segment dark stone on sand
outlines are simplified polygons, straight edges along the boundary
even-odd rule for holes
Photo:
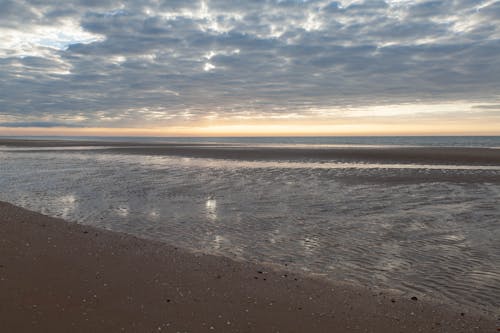
[[[410,298],[412,299],[410,300],[416,301],[419,299],[415,296],[414,296]]]

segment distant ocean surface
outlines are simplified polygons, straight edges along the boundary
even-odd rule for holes
[[[203,157],[190,153],[190,147],[178,147],[185,155],[153,154],[141,146],[153,143],[209,143],[223,152],[230,143],[252,148],[258,152],[261,146],[299,146],[306,150],[317,146],[348,147],[475,147],[467,151],[471,154],[489,148],[500,148],[500,137],[322,137],[222,138],[162,138],[30,137],[25,139],[64,139],[82,142],[75,147],[16,146],[0,141],[0,200],[56,217],[165,242],[197,251],[227,256],[240,260],[265,262],[332,279],[398,291],[409,295],[428,296],[459,305],[496,312],[500,296],[500,163],[492,162],[487,165],[456,162],[445,164],[410,161],[403,164],[373,161],[307,160],[240,159],[210,158],[210,148],[202,147]],[[142,145],[131,149],[106,145],[86,147],[84,141],[138,142]]]
[[[124,142],[167,143],[228,143],[251,144],[303,145],[336,145],[369,146],[373,145],[384,146],[430,146],[463,147],[483,147],[500,148],[500,136],[367,136],[325,137],[321,136],[317,137],[72,137],[68,136],[48,137],[15,137],[21,139],[76,140],[83,141],[90,140]]]

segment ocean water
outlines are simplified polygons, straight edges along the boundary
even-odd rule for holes
[[[222,144],[226,143],[243,144],[310,145],[371,146],[435,146],[458,147],[483,147],[500,148],[500,136],[366,136],[312,137],[89,137],[81,136],[77,137],[65,136],[43,137],[29,136],[27,137],[15,137],[22,139],[34,139],[73,140],[78,141],[93,140],[118,142],[171,143],[213,143]]]
[[[0,199],[47,215],[158,240],[193,250],[227,256],[241,260],[265,262],[332,279],[398,291],[410,295],[427,296],[492,312],[498,308],[500,293],[500,166],[378,163],[348,163],[336,161],[245,161],[203,158],[128,154],[101,149],[35,148],[0,147]],[[500,147],[498,138],[463,138],[450,144],[431,142],[429,138],[417,138],[428,143],[413,142],[411,138],[386,139],[347,139],[343,140],[318,138],[313,144],[302,138],[288,139],[274,142],[240,138],[238,143],[253,146],[261,144],[286,145],[418,145]]]

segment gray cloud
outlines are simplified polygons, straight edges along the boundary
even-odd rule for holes
[[[0,2],[0,33],[11,37],[0,42],[0,119],[10,120],[2,124],[68,124],[105,127],[188,124],[214,116],[222,118],[295,114],[314,117],[315,109],[342,108],[356,106],[414,102],[445,103],[464,101],[498,104],[500,81],[500,12],[499,1],[416,1],[412,2],[358,1],[351,3],[325,0],[297,1],[230,1],[226,0],[186,1],[19,1]]]
[[[74,124],[61,123],[55,122],[4,122],[0,122],[0,127],[20,128],[29,127],[47,128],[62,127],[82,127]]]

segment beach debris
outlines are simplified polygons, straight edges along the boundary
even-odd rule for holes
[[[412,299],[410,300],[416,301],[419,299],[415,296],[414,296],[410,298]]]

